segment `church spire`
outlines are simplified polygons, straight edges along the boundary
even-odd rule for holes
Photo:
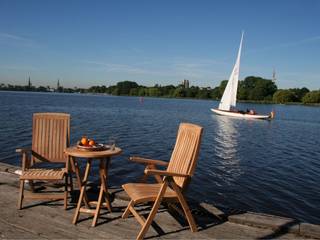
[[[28,86],[30,89],[32,85],[31,82],[30,75],[28,81]]]

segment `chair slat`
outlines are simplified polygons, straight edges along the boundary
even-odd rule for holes
[[[33,116],[32,139],[32,163],[42,161],[54,163],[64,163],[66,168],[41,169],[28,166],[24,168],[21,176],[20,177],[20,186],[18,208],[22,209],[22,203],[24,198],[32,198],[36,199],[41,198],[40,194],[28,196],[24,196],[24,184],[25,180],[29,180],[30,185],[36,180],[54,181],[65,179],[65,188],[63,194],[55,195],[44,195],[44,198],[57,199],[64,199],[64,208],[67,209],[67,199],[68,195],[67,191],[68,179],[68,158],[64,153],[65,148],[69,146],[70,140],[70,115],[62,113],[35,113]],[[25,156],[23,156],[24,160]]]
[[[122,187],[129,196],[131,200],[127,208],[121,218],[127,218],[131,212],[142,226],[142,227],[136,239],[142,239],[148,230],[149,227],[154,218],[162,200],[166,201],[170,200],[179,201],[187,218],[189,224],[192,232],[197,231],[197,227],[183,194],[184,189],[188,180],[187,177],[177,177],[179,173],[183,176],[192,176],[194,172],[199,153],[200,143],[203,128],[194,124],[182,123],[180,125],[175,146],[168,166],[166,171],[153,171],[153,174],[161,173],[165,176],[159,184],[140,183],[130,183],[122,185]],[[147,219],[145,222],[134,208],[134,205],[150,201],[154,203]],[[147,172],[152,173],[150,166],[146,166]]]
[[[33,127],[33,141],[32,150],[45,159],[50,162],[66,162],[67,157],[64,153],[65,148],[69,146],[70,140],[70,122],[68,113],[64,115],[60,114],[57,115],[53,114],[45,113],[43,114],[34,114]],[[39,161],[39,158],[34,160]]]
[[[198,126],[184,123],[180,125],[176,142],[169,164],[167,170],[170,171],[175,172],[192,175],[195,167],[195,163],[197,159],[200,146],[200,140],[202,132],[202,128]],[[187,180],[187,179],[180,177],[174,177],[175,182],[179,187],[183,188]]]

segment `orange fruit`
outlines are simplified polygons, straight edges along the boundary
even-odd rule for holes
[[[92,139],[91,139],[88,144],[91,146],[94,146],[95,145],[95,141]]]
[[[87,137],[82,137],[81,140],[81,144],[85,146],[86,145],[88,145],[88,141]]]

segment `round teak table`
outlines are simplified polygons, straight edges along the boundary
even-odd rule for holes
[[[110,212],[112,211],[111,206],[110,198],[109,197],[107,180],[108,176],[108,170],[111,157],[117,155],[121,154],[122,150],[116,146],[113,150],[107,149],[99,151],[91,151],[80,149],[78,149],[75,145],[66,149],[65,153],[70,156],[71,165],[75,172],[80,189],[80,194],[75,214],[73,220],[73,224],[76,224],[78,220],[80,212],[85,213],[93,214],[94,216],[92,224],[92,227],[96,226],[97,220],[99,216],[100,210],[102,205],[106,206]],[[86,187],[88,178],[93,160],[100,160],[99,164],[100,188],[98,201],[93,201],[89,202],[86,192]],[[84,174],[83,179],[81,179],[80,170],[78,162],[78,158],[86,158],[86,165]],[[95,209],[91,209],[91,204],[96,205]],[[84,203],[85,207],[81,207],[82,203]]]

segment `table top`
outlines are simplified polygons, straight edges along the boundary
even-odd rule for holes
[[[117,147],[116,146],[114,150],[109,149],[98,151],[90,151],[77,148],[77,146],[70,146],[72,147],[68,147],[65,151],[66,154],[70,156],[84,158],[102,158],[109,157],[121,154],[122,152],[121,148]]]

